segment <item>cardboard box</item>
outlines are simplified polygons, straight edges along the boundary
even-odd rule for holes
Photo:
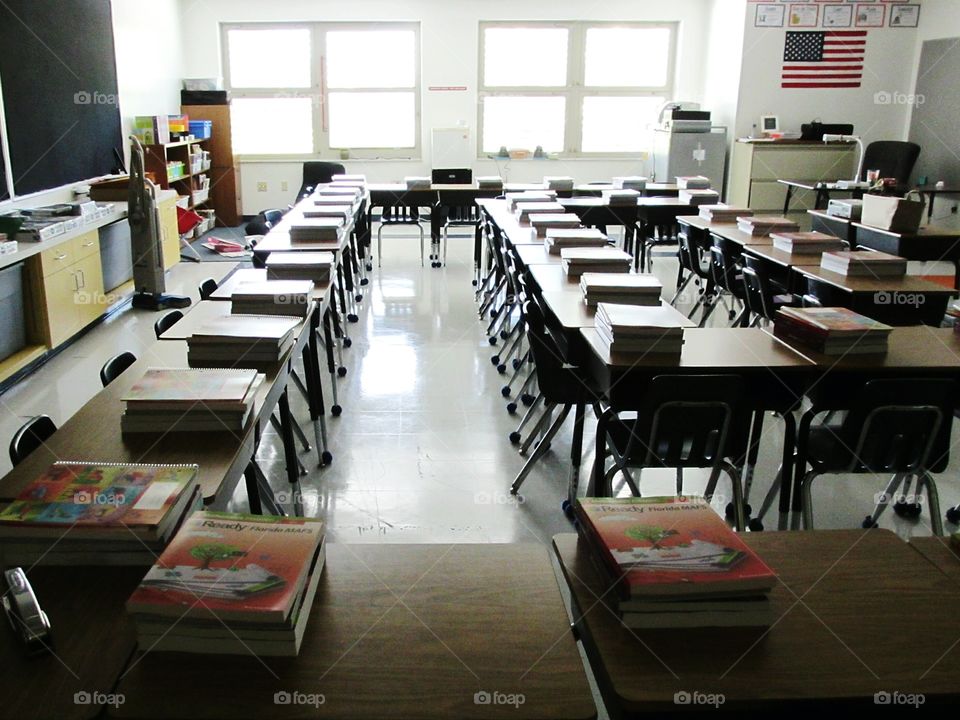
[[[863,198],[863,204],[861,222],[865,225],[894,232],[907,234],[916,233],[922,221],[925,207],[924,202],[917,200],[912,200],[890,196],[865,194]]]

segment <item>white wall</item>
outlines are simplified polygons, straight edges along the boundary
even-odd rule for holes
[[[397,180],[406,175],[430,174],[430,128],[455,126],[461,121],[476,132],[479,22],[483,20],[636,20],[680,22],[675,96],[679,99],[700,101],[704,92],[704,68],[710,13],[715,0],[599,0],[576,2],[569,0],[353,0],[349,2],[319,2],[308,0],[181,0],[181,16],[186,77],[220,76],[219,24],[223,22],[298,20],[412,20],[421,22],[422,72],[422,158],[418,161],[347,161],[348,170],[365,174],[373,181]],[[561,161],[530,160],[499,163],[486,159],[473,162],[477,174],[500,174],[512,181],[540,180],[544,174],[568,174],[584,181],[620,174],[648,173],[651,167],[641,159],[614,161],[583,160]],[[268,207],[287,205],[300,185],[301,162],[246,162],[241,167],[241,188],[244,213],[251,214]],[[467,92],[429,92],[428,86],[467,86]],[[267,192],[257,192],[257,183],[267,182]],[[725,4],[736,4],[743,0],[716,0]]]
[[[740,88],[741,65],[743,60],[744,20],[748,5],[746,0],[714,0],[710,11],[707,47],[704,72],[705,80],[703,99],[704,108],[711,110],[714,124],[727,128],[728,149],[736,138],[736,121]],[[729,159],[727,169],[729,175]]]

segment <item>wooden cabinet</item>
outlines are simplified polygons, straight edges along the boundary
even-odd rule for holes
[[[168,270],[180,261],[180,240],[177,213],[177,202],[178,198],[175,196],[160,202],[158,208],[160,217],[159,228],[161,240],[164,270]]]
[[[204,146],[211,154],[211,199],[207,207],[215,208],[218,226],[234,227],[240,225],[242,220],[239,193],[239,171],[233,154],[232,143],[231,110],[230,104],[224,105],[182,105],[181,112],[194,120],[210,120],[212,124],[211,137]]]

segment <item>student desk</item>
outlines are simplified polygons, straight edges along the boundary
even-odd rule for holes
[[[497,717],[525,719],[560,718],[573,720],[596,717],[596,710],[547,549],[534,544],[388,544],[354,545],[327,543],[326,562],[299,657],[257,659],[238,646],[239,656],[216,656],[150,652],[134,657],[116,687],[126,702],[108,713],[113,717],[166,720],[202,715],[207,718],[298,718],[319,717],[356,720],[422,718],[464,720]],[[276,693],[322,694],[315,705],[276,704]],[[523,694],[522,705],[485,705],[486,693]]]
[[[786,191],[783,209],[784,216],[789,213],[792,198],[796,190],[800,190],[816,193],[814,210],[826,209],[831,195],[838,193],[844,194],[856,199],[863,198],[864,189],[845,189],[837,187],[832,183],[816,181],[785,179],[778,179],[777,182],[786,187]]]
[[[554,265],[562,269],[562,261],[560,255],[553,255],[549,254],[542,243],[537,244],[523,245],[516,245],[515,250],[519,259],[523,266],[528,268],[534,265]]]
[[[266,269],[260,268],[239,268],[224,280],[212,294],[209,299],[215,301],[230,301],[237,286],[244,283],[257,282],[263,282],[268,279]],[[312,295],[313,299],[319,303],[324,304],[328,302],[331,284],[328,280],[326,283],[315,283]]]
[[[921,199],[925,199],[929,197],[927,201],[927,219],[928,223],[932,221],[933,217],[934,203],[936,199],[937,195],[955,195],[960,194],[960,187],[954,186],[947,186],[939,187],[935,184],[927,184],[923,185],[918,185],[913,189],[921,195]]]
[[[640,193],[642,197],[676,197],[679,192],[678,186],[674,183],[668,183],[648,182]],[[604,191],[621,190],[624,188],[615,188],[612,183],[596,183],[594,184],[578,184],[574,186],[574,196],[601,196]]]
[[[952,549],[949,537],[912,537],[909,542],[910,547],[939,570],[952,581],[960,586],[960,556]]]
[[[960,229],[952,229],[929,225],[922,227],[915,233],[900,233],[883,230],[858,223],[851,223],[856,236],[856,246],[885,252],[914,261],[949,261],[955,265],[955,288],[960,290]]]
[[[678,693],[723,694],[722,711],[776,717],[778,712],[860,709],[866,714],[875,714],[874,693],[924,693],[927,706],[955,703],[960,695],[960,669],[950,648],[957,636],[956,599],[934,567],[918,561],[912,549],[888,530],[841,530],[786,533],[751,533],[740,536],[777,572],[780,581],[769,595],[778,621],[767,630],[738,628],[653,631],[624,629],[611,605],[613,593],[609,581],[602,577],[584,542],[573,533],[554,535],[554,547],[571,592],[573,618],[611,716],[658,717],[685,710],[698,711],[710,718],[714,706],[680,707],[675,699]]]
[[[855,228],[853,224],[850,220],[830,215],[823,211],[815,210],[808,210],[807,212],[811,219],[811,229],[817,231],[837,237],[846,242],[852,248],[856,248],[856,237]]]
[[[799,274],[806,284],[806,292],[816,296],[823,306],[843,306],[873,319],[893,325],[913,325],[921,323],[939,328],[944,316],[948,300],[954,296],[954,290],[909,274],[899,278],[879,277],[850,277],[815,266],[794,266],[793,271]]]
[[[580,277],[572,277],[566,274],[562,266],[558,264],[532,264],[527,267],[527,276],[535,285],[537,290],[541,292],[552,291],[562,291],[570,293],[575,293],[579,296],[581,292],[580,287]]]
[[[590,227],[599,227],[605,231],[606,225],[618,225],[624,227],[624,248],[628,249],[633,247],[639,207],[633,204],[629,205],[611,205],[602,198],[594,197],[573,197],[557,199],[565,208],[579,217],[583,225]]]
[[[789,292],[797,294],[802,292],[804,282],[801,275],[792,270],[801,267],[819,267],[822,253],[792,253],[777,249],[772,245],[748,245],[743,247],[744,254],[760,259],[764,264],[771,279]]]
[[[717,223],[703,219],[698,214],[688,216],[678,216],[677,221],[687,234],[692,243],[707,251],[713,243],[710,236],[715,235],[731,241],[742,247],[758,245],[765,246],[772,246],[773,242],[769,235],[755,236],[740,230],[736,223]]]
[[[54,652],[28,659],[8,627],[0,635],[0,662],[4,668],[0,678],[4,717],[26,720],[89,720],[101,714],[104,705],[82,702],[84,692],[90,699],[96,693],[101,704],[113,690],[116,681],[135,649],[135,629],[124,611],[124,604],[144,575],[145,567],[49,567],[40,566],[25,570],[39,602],[51,621]]]
[[[647,267],[646,262],[647,241],[653,242],[655,228],[661,228],[661,236],[676,237],[678,230],[678,222],[680,217],[689,216],[698,216],[699,210],[697,206],[682,202],[674,196],[651,196],[638,199],[637,218],[637,243],[639,247],[633,249],[636,267],[643,268]]]

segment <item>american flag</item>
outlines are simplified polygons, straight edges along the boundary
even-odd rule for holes
[[[786,36],[782,74],[782,88],[856,88],[861,86],[867,31],[787,31]]]

